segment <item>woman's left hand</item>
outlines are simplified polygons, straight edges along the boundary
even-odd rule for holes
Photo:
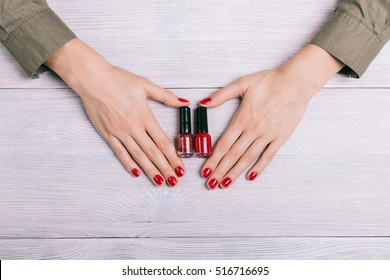
[[[217,91],[208,98],[201,101],[200,105],[209,108],[220,106],[226,101],[233,98],[242,97],[242,102],[228,127],[216,145],[212,155],[204,164],[201,171],[201,175],[208,179],[207,185],[210,190],[218,186],[226,188],[233,184],[244,171],[257,160],[247,174],[247,179],[253,180],[264,171],[280,148],[288,139],[302,118],[311,99],[314,95],[332,75],[341,69],[342,64],[324,51],[313,45],[309,45],[308,50],[303,49],[299,55],[289,63],[276,69],[264,71],[240,78],[229,85]],[[304,60],[319,51],[319,60],[327,58],[331,66],[319,72],[321,77],[313,78],[298,69]],[[304,65],[305,73],[310,69],[309,65]]]

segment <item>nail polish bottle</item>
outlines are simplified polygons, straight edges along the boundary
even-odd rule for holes
[[[209,135],[208,130],[207,113],[207,109],[204,107],[198,107],[195,112],[196,114],[196,124],[195,147],[195,153],[196,157],[197,157],[203,158],[211,156],[212,152],[211,136]]]
[[[194,153],[194,138],[192,133],[191,132],[191,111],[189,107],[180,107],[179,110],[179,134],[177,138],[177,150],[179,157],[186,158],[192,157]]]

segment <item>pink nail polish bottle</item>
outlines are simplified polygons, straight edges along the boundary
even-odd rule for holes
[[[191,111],[189,107],[180,107],[179,110],[179,134],[177,138],[177,150],[179,157],[186,158],[192,157],[194,153],[194,137],[192,133],[191,132]]]

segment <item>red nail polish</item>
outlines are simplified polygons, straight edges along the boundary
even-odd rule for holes
[[[131,170],[131,172],[135,177],[139,177],[140,175],[140,171],[138,169],[134,168]]]
[[[208,157],[212,154],[212,150],[211,137],[208,132],[207,111],[208,110],[204,107],[198,107],[196,110],[196,128],[197,133],[195,136],[195,155],[198,157],[205,158],[203,157]]]
[[[189,107],[180,107],[179,110],[179,134],[177,138],[177,150],[179,157],[186,158],[192,157],[194,153],[194,138],[191,132],[191,112]]]
[[[164,178],[160,175],[155,175],[154,178],[153,177],[155,183],[159,186],[163,184],[164,180]]]
[[[255,172],[251,172],[248,177],[249,180],[252,181],[256,178],[258,174]]]
[[[174,176],[170,176],[167,181],[168,181],[169,186],[173,187],[174,186],[177,184],[177,180]]]
[[[218,181],[215,179],[211,179],[208,184],[209,188],[213,189],[218,185]]]
[[[228,177],[226,177],[226,178],[222,180],[221,185],[225,188],[226,188],[231,184],[232,180]]]
[[[208,178],[209,178],[212,172],[213,171],[209,168],[205,168],[202,172],[202,176],[207,179]]]
[[[175,168],[175,172],[177,176],[181,177],[183,176],[185,172],[183,168],[180,166],[179,166]]]
[[[187,103],[189,102],[189,100],[179,97],[178,99],[180,102]]]
[[[206,98],[201,101],[200,100],[200,104],[205,105],[209,104],[212,100],[209,96],[208,98]]]

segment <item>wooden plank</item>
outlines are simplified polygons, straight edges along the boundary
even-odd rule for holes
[[[208,191],[198,173],[203,160],[194,158],[186,160],[187,173],[177,188],[155,188],[145,177],[134,179],[126,173],[109,148],[94,130],[83,110],[78,97],[69,90],[21,90],[1,90],[0,99],[0,237],[183,237],[314,236],[390,236],[390,207],[389,177],[390,157],[390,116],[388,112],[390,97],[387,90],[339,89],[325,90],[313,100],[308,112],[295,133],[260,179],[253,183],[242,178],[229,190]],[[236,99],[210,111],[210,130],[214,140],[220,136],[238,104]],[[161,125],[173,140],[176,133],[176,110],[151,102],[152,109],[156,114]],[[197,90],[175,90],[177,94],[187,97],[193,102],[208,95],[212,89]]]
[[[205,1],[168,1],[164,0],[142,1],[115,0],[111,1],[95,0],[73,1],[50,0],[51,6],[75,32],[79,37],[96,49],[112,63],[126,68],[136,73],[147,77],[165,87],[215,87],[222,86],[243,75],[280,65],[308,42],[327,19],[335,7],[337,1],[322,0],[318,1],[300,0],[290,0],[287,6],[285,0],[265,1],[252,0],[240,1],[225,1],[221,0]],[[38,80],[31,80],[22,72],[21,68],[2,47],[0,53],[0,88],[44,88],[67,87],[64,83],[52,75],[44,75]],[[362,80],[335,77],[328,85],[330,87],[390,87],[390,49],[388,45],[376,59]]]
[[[384,238],[217,238],[119,238],[112,239],[106,238],[104,239],[46,239],[42,240],[32,239],[0,239],[0,259],[9,259],[182,259],[295,259],[381,259],[385,260],[390,258],[390,238]]]

